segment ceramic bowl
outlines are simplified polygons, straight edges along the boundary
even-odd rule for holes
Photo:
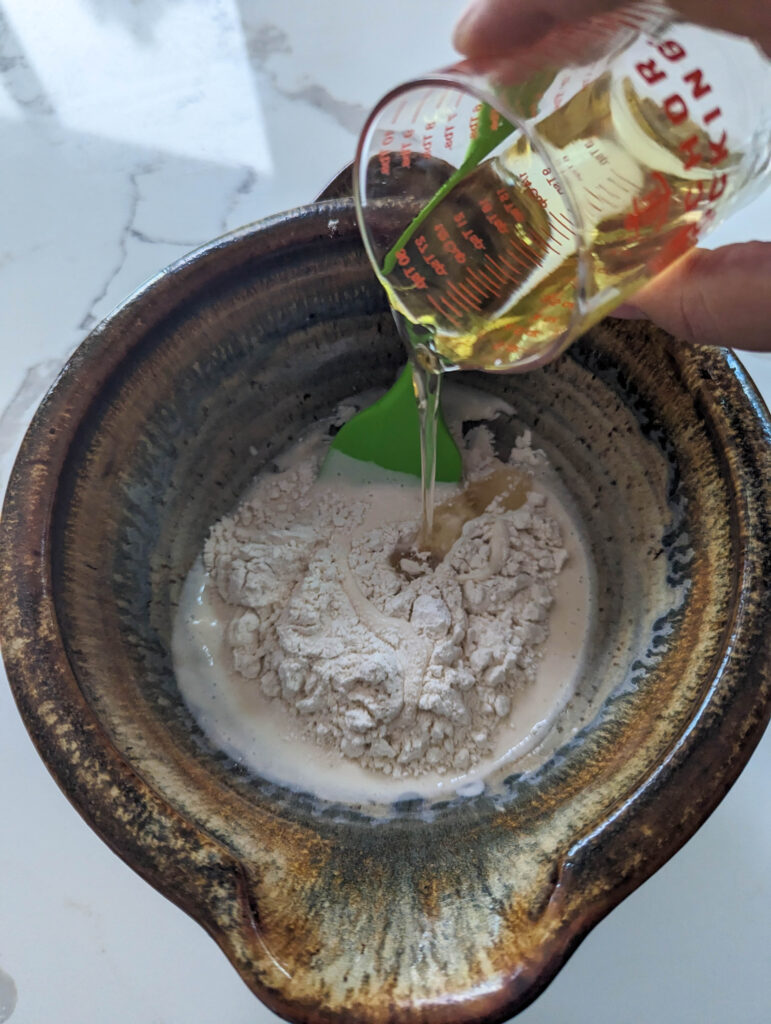
[[[769,414],[731,353],[684,346],[649,325],[606,321],[551,366],[522,376],[476,376],[475,385],[504,396],[518,412],[499,432],[505,444],[526,426],[554,464],[582,521],[594,571],[594,626],[577,695],[536,755],[499,773],[478,796],[439,801],[405,800],[385,809],[332,803],[246,772],[209,744],[180,700],[169,653],[171,622],[182,582],[213,521],[231,509],[259,467],[344,397],[390,382],[403,359],[382,294],[361,247],[350,200],[333,200],[266,221],[210,244],[152,280],[96,329],[73,357],[35,416],[16,463],[3,512],[0,629],[8,675],[22,715],[46,765],[87,822],[126,862],[207,929],[257,996],[289,1021],[421,1024],[505,1021],[536,997],[594,925],[671,856],[713,811],[745,764],[770,715],[771,454]]]

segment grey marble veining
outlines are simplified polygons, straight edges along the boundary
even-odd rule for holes
[[[245,36],[253,68],[256,73],[266,77],[275,91],[289,100],[302,102],[314,109],[329,116],[344,129],[352,133],[358,133],[366,119],[367,108],[360,103],[350,102],[334,95],[320,82],[309,80],[292,88],[282,83],[279,75],[271,66],[271,57],[276,54],[291,54],[292,50],[289,35],[277,26],[270,23],[260,23],[252,28],[245,22]]]
[[[0,78],[8,94],[26,116],[55,115],[55,106],[43,83],[39,78],[33,66],[27,59],[23,45],[8,17],[0,5]]]

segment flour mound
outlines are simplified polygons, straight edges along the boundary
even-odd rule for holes
[[[465,524],[460,538],[435,570],[421,559],[405,558],[398,569],[391,566],[390,555],[416,533],[417,521],[387,521],[388,485],[340,489],[318,482],[318,454],[282,471],[260,475],[245,502],[213,528],[204,549],[204,564],[231,613],[227,636],[234,668],[293,716],[302,735],[368,767],[394,776],[467,771],[491,753],[498,730],[511,716],[519,692],[533,683],[544,642],[558,574],[567,557],[558,524],[545,512],[546,497],[532,489],[523,507],[507,512],[496,499],[483,514]],[[471,439],[468,463],[471,475],[487,473],[495,462],[488,433],[480,427]],[[510,461],[530,466],[540,461],[525,436],[515,448]]]

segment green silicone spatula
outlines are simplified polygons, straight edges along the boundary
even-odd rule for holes
[[[371,407],[359,413],[340,429],[330,447],[330,453],[337,451],[363,462],[369,462],[388,470],[421,476],[420,442],[418,408],[413,389],[411,367],[408,365],[388,392]],[[388,275],[394,268],[397,253],[425,219],[443,200],[500,142],[514,131],[514,126],[500,117],[494,127],[491,109],[485,103],[480,112],[478,135],[471,143],[463,162],[407,227],[385,257],[381,274]],[[462,474],[461,456],[446,426],[440,409],[437,426],[436,449],[436,480],[443,482],[460,482]],[[407,345],[420,345],[423,328],[409,321],[393,308],[397,329]]]
[[[330,447],[330,452],[337,451],[362,462],[368,462],[389,470],[421,477],[419,417],[417,404],[413,389],[411,368],[408,364],[387,393],[367,409],[362,410],[344,425],[335,436]],[[447,428],[440,411],[437,427],[436,462],[436,480],[443,482],[459,482],[462,474],[461,455]]]

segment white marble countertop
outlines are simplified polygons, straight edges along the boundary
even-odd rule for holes
[[[27,421],[64,360],[98,320],[145,279],[192,248],[231,228],[310,200],[349,159],[366,110],[385,89],[411,74],[449,62],[449,29],[462,4],[457,0],[397,0],[379,5],[357,0],[32,0],[0,0],[0,489],[5,483]],[[278,1020],[253,998],[218,949],[197,925],[138,878],[85,825],[51,780],[28,739],[4,679],[0,680],[0,1016],[9,976],[19,992],[12,1024],[211,1024],[255,1024]],[[518,1019],[525,1024],[766,1024],[771,1018],[768,950],[771,946],[771,738],[768,734],[729,796],[691,843],[593,932],[544,995]],[[720,230],[713,242],[771,237],[771,195],[766,195]],[[745,360],[767,400],[771,399],[771,356]]]

